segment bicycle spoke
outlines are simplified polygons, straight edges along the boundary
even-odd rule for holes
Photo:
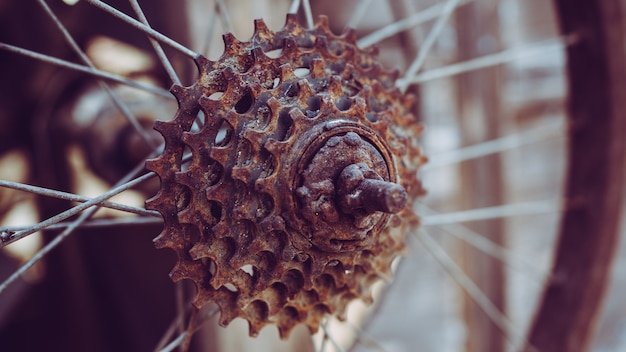
[[[229,13],[223,0],[216,0],[216,9],[220,17],[222,25],[225,27],[226,32],[234,33],[233,27]]]
[[[149,40],[156,54],[173,84],[180,85],[182,84],[170,61],[167,57],[163,49],[160,44],[156,39],[149,37]],[[137,0],[129,0],[131,6],[139,18],[142,23],[149,28],[151,28],[147,19],[142,9]]]
[[[552,121],[542,123],[540,127],[532,128],[522,132],[518,132],[511,135],[466,147],[430,156],[428,162],[421,169],[421,171],[427,171],[439,167],[458,163],[522,147],[526,145],[533,144],[556,137],[564,137],[564,121],[561,119],[555,119]]]
[[[101,195],[72,208],[58,214],[57,215],[47,219],[24,230],[16,233],[7,238],[2,238],[0,244],[0,248],[5,246],[29,235],[49,226],[57,223],[81,212],[90,207],[100,204],[107,199],[155,176],[155,173],[149,173],[125,183]]]
[[[509,342],[514,348],[520,346],[524,343],[528,346],[530,346],[521,329],[515,326],[508,317],[497,308],[489,298],[463,271],[436,241],[422,231],[412,232],[413,236],[418,239],[423,246],[441,266],[467,293],[481,308],[498,327],[502,331]]]
[[[134,19],[109,5],[99,0],[84,0],[89,4],[94,6],[99,9],[104,11],[117,18],[123,21],[153,38],[169,46],[192,59],[196,59],[200,54],[197,53],[155,30]]]
[[[124,217],[126,218],[98,219],[90,220],[83,222],[80,226],[81,229],[94,228],[111,228],[123,226],[140,226],[162,224],[163,222],[162,218],[150,217]],[[27,230],[30,226],[17,226],[15,227],[6,227],[0,228],[0,233],[5,232],[5,237],[10,235],[12,233]],[[60,230],[65,229],[73,223],[63,221],[49,226],[42,230]]]
[[[561,200],[543,200],[541,201],[532,201],[508,204],[490,207],[478,208],[474,209],[449,213],[444,213],[433,215],[426,215],[421,217],[421,226],[435,226],[458,223],[520,216],[547,214],[562,212],[564,208]]]
[[[308,28],[313,30],[314,26],[314,23],[311,6],[309,0],[302,0],[302,5],[304,10]]]
[[[373,32],[370,34],[359,39],[357,43],[359,47],[364,48],[374,45],[388,38],[404,31],[408,30],[428,21],[435,19],[443,13],[444,8],[444,4],[435,4],[426,9],[416,13],[406,18],[394,22]],[[457,7],[471,2],[476,0],[462,0],[458,3]]]
[[[369,348],[374,348],[379,351],[384,352],[389,352],[376,341],[375,337],[371,336],[368,332],[361,327],[354,324],[348,321],[344,323],[351,328],[356,335],[356,339],[355,344],[359,343]]]
[[[123,77],[86,66],[76,64],[50,56],[25,49],[8,44],[0,42],[0,50],[4,50],[18,54],[62,67],[89,74],[96,77],[116,82],[169,98],[173,98],[171,94],[166,90],[153,86],[147,85],[127,79]]]
[[[209,21],[208,19],[209,27],[206,33],[206,38],[204,41],[204,50],[202,50],[205,56],[209,57],[209,50],[211,46],[214,35],[215,27],[216,29],[217,15],[217,11],[211,11]]]
[[[167,345],[169,346],[168,342],[174,334],[180,327],[184,325],[182,317],[177,314],[174,319],[170,324],[161,338],[158,343],[154,350],[155,351],[164,351]],[[173,342],[177,340],[171,341]]]
[[[522,47],[505,50],[498,53],[488,55],[439,68],[432,69],[410,77],[406,77],[399,80],[403,85],[408,85],[427,82],[432,80],[446,78],[464,73],[491,67],[534,55],[545,54],[552,51],[563,51],[567,45],[571,45],[574,40],[560,39],[553,39],[527,45]]]
[[[348,21],[346,25],[346,27],[351,28],[356,28],[359,23],[362,19],[366,12],[372,2],[372,0],[362,0],[355,6],[358,6],[354,10],[352,15]]]
[[[213,317],[219,312],[219,308],[215,307],[208,311],[205,316],[200,323],[194,324],[191,330],[185,331],[178,335],[176,339],[175,339],[166,346],[162,348],[159,345],[154,351],[164,352],[171,351],[180,346],[186,338],[196,332],[200,329]],[[169,331],[170,329],[175,330],[178,324],[176,318],[170,325],[166,333],[170,333],[165,340],[165,336],[161,339],[166,341],[173,335],[173,331],[171,332]],[[196,320],[200,319],[200,317],[196,316]]]
[[[301,3],[301,0],[293,0],[290,5],[288,13],[295,14],[297,13]]]
[[[433,27],[422,44],[416,57],[405,73],[404,77],[410,77],[415,75],[422,67],[432,47],[442,31],[453,12],[460,2],[462,0],[447,0],[447,1]],[[405,91],[408,86],[405,82],[400,87],[402,91]]]
[[[163,348],[158,351],[162,352],[170,352],[180,346],[183,341],[186,337],[186,333],[182,333],[178,337]]]
[[[516,254],[511,250],[502,246],[462,225],[458,224],[447,224],[439,226],[442,231],[455,237],[469,244],[475,248],[499,260],[519,272],[533,277],[537,283],[542,284],[551,274],[539,268],[532,262],[523,257]],[[425,211],[430,215],[438,213],[431,208],[424,205],[420,207],[420,212]],[[429,233],[430,230],[424,232]]]
[[[106,82],[99,80],[98,84],[102,87],[118,109],[122,114],[131,124],[148,146],[155,148],[156,146],[151,138],[132,113],[125,102],[116,94]],[[66,41],[72,49],[86,65],[94,69],[96,69],[92,62],[78,45],[64,25],[61,22],[44,0],[37,0],[39,4],[55,24],[62,34]]]
[[[0,286],[0,296],[3,291],[25,273],[48,253],[65,240],[80,224],[86,220],[96,212],[98,208],[93,208],[81,214],[78,219],[73,222],[66,230],[56,237],[50,242],[36,253],[33,257],[10,275]]]
[[[40,195],[78,202],[86,202],[91,200],[91,198],[74,194],[41,187],[34,186],[5,180],[0,180],[0,187],[4,187],[18,190]],[[107,201],[100,202],[99,206],[144,216],[161,217],[158,212]]]
[[[329,332],[328,327],[328,317],[326,321],[326,322],[320,326],[324,334],[324,338],[323,339],[324,341],[328,340],[333,346],[337,352],[346,352],[346,351],[335,339]],[[323,351],[326,349],[322,350]]]

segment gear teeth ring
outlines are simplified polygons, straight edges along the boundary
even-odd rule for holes
[[[423,191],[416,177],[417,169],[424,161],[416,139],[422,129],[411,113],[414,103],[413,96],[401,94],[395,86],[397,72],[385,71],[377,61],[377,51],[357,49],[354,31],[349,30],[338,36],[331,34],[326,17],[320,17],[314,29],[304,29],[293,15],[288,15],[286,25],[277,32],[270,31],[262,20],[255,21],[255,32],[249,41],[241,42],[231,34],[224,35],[225,53],[215,62],[200,56],[196,61],[200,72],[198,81],[190,87],[173,86],[172,91],[180,106],[173,120],[156,122],[155,127],[166,140],[162,155],[147,162],[147,168],[157,173],[161,181],[160,192],[146,203],[147,208],[159,211],[164,218],[164,229],[154,241],[158,248],[171,248],[177,253],[178,261],[171,273],[172,280],[191,279],[197,285],[196,308],[215,301],[221,312],[219,323],[224,326],[237,317],[247,319],[252,337],[268,324],[275,324],[284,339],[296,324],[305,323],[313,334],[326,313],[343,318],[347,303],[356,298],[371,302],[371,283],[390,277],[390,263],[403,251],[406,228],[418,224],[410,206]]]

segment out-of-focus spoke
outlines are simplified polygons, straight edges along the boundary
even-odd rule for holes
[[[372,336],[365,330],[361,327],[347,321],[344,323],[351,328],[356,333],[357,338],[355,343],[359,343],[369,349],[373,348],[378,351],[384,352],[388,352],[376,339],[376,338]]]
[[[208,19],[209,27],[206,33],[206,38],[204,41],[204,48],[203,52],[205,56],[209,57],[209,52],[214,35],[217,19],[217,11],[211,11],[209,21]]]
[[[460,2],[462,0],[447,0],[447,1],[433,27],[423,42],[415,59],[405,73],[404,77],[410,77],[415,75],[422,67],[432,47],[442,31],[451,15]],[[400,87],[402,91],[405,91],[408,85],[404,82]]]
[[[149,173],[112,189],[105,193],[59,214],[12,235],[8,238],[2,238],[0,244],[0,248],[5,246],[27,236],[40,230],[64,220],[102,202],[111,197],[131,188],[136,185],[149,179],[156,175],[153,173]]]
[[[222,23],[224,26],[227,32],[233,32],[233,27],[231,19],[226,6],[223,0],[217,0],[216,3],[216,9],[218,12],[220,16]]]
[[[365,14],[370,5],[372,1],[373,0],[361,0],[358,4],[354,10],[352,15],[349,20],[346,26],[347,27],[352,28],[356,28],[359,23]]]
[[[439,68],[432,69],[413,76],[407,76],[397,81],[400,85],[408,85],[427,82],[428,81],[450,77],[464,73],[499,65],[529,56],[541,54],[546,54],[547,52],[563,50],[566,46],[570,44],[568,40],[556,39],[552,39],[528,45],[522,47],[505,50],[498,53],[488,55]]]
[[[309,0],[303,0],[303,6],[307,23],[308,28],[310,29],[314,28],[314,23],[311,6]]]
[[[81,229],[90,228],[101,228],[127,226],[141,226],[157,224],[162,224],[163,222],[162,218],[150,217],[123,217],[125,218],[103,219],[97,219],[85,221],[80,226]],[[0,228],[0,232],[8,233],[6,234],[9,235],[16,232],[23,231],[29,228],[28,226],[24,226],[20,227],[6,227]],[[65,229],[73,223],[64,221],[49,226],[42,230],[58,230]]]
[[[112,81],[160,95],[171,99],[172,97],[171,93],[164,89],[153,86],[147,85],[127,79],[123,77],[89,67],[72,63],[67,61],[32,51],[4,43],[0,43],[0,50],[4,50],[36,59],[40,61],[92,75],[96,77]]]
[[[423,232],[413,232],[413,234],[423,246],[441,266],[467,293],[481,308],[500,329],[504,334],[511,345],[515,347],[519,346],[526,341],[524,334],[521,329],[515,326],[508,317],[499,310],[482,290],[471,280],[438,243],[429,236]],[[530,345],[527,341],[525,345]]]
[[[78,219],[73,222],[69,227],[36,253],[33,257],[14,272],[0,285],[0,294],[10,285],[14,282],[47,254],[57,246],[75,230],[80,224],[86,220],[96,212],[98,208],[93,208],[81,214]]]
[[[532,262],[526,258],[516,254],[512,251],[498,244],[460,224],[447,224],[439,226],[443,231],[471,245],[475,248],[501,261],[510,267],[515,269],[520,273],[530,276],[537,281],[541,285],[550,274],[544,270],[540,269]],[[425,212],[430,215],[438,213],[424,205],[419,205],[419,213]],[[430,234],[430,230],[426,232]]]
[[[153,149],[157,147],[154,141],[150,137],[144,128],[140,124],[137,119],[130,110],[127,105],[109,86],[106,82],[99,80],[99,84],[105,91],[118,109],[131,124],[145,142],[149,146]],[[67,42],[75,53],[80,57],[81,61],[91,68],[95,69],[95,67],[91,61],[75,41],[64,25],[61,22],[44,0],[37,0],[40,5],[55,24],[62,34]]]
[[[187,48],[179,43],[147,26],[105,3],[99,0],[83,0],[86,2],[94,6],[99,9],[104,11],[121,20],[141,31],[153,38],[169,46],[187,56],[190,58],[195,59],[199,56],[199,54]]]
[[[301,2],[301,0],[293,0],[291,3],[288,13],[292,13],[293,14],[297,13],[298,10],[300,6]]]
[[[371,46],[399,33],[408,30],[421,24],[434,19],[441,15],[444,9],[444,4],[435,4],[422,11],[416,13],[404,19],[396,21],[385,26],[358,40],[358,47],[365,48]],[[460,6],[476,0],[461,0],[458,5]]]
[[[345,350],[335,339],[329,332],[327,324],[322,324],[321,327],[327,340],[331,343],[337,352],[346,352]]]
[[[184,334],[180,334],[176,339],[171,342],[166,346],[164,348],[160,349],[160,352],[170,352],[177,348],[183,341],[186,337],[186,333],[182,333]]]
[[[40,195],[58,198],[61,199],[78,202],[86,202],[91,200],[91,198],[65,192],[20,183],[4,180],[0,180],[0,187],[4,187],[18,190]],[[158,212],[130,206],[122,204],[106,201],[100,202],[99,206],[145,216],[161,216]]]
[[[163,49],[160,44],[156,39],[149,37],[152,47],[167,73],[171,80],[174,84],[181,85],[181,82],[171,63],[167,57]],[[132,7],[135,12],[139,18],[141,22],[149,28],[151,28],[147,19],[142,9],[137,0],[129,0]]]
[[[444,213],[432,215],[426,215],[421,218],[421,226],[437,226],[441,225],[492,219],[520,216],[546,214],[555,213],[563,211],[563,201],[554,198],[554,200],[532,201],[508,204],[490,207],[479,208],[470,210],[448,213]]]
[[[465,161],[518,148],[527,145],[536,143],[558,136],[564,136],[564,120],[560,118],[544,122],[538,127],[519,132],[500,138],[484,142],[458,149],[429,156],[429,161],[420,170],[424,171],[447,165],[456,164]]]
[[[162,348],[159,345],[154,351],[165,352],[173,351],[176,348],[180,346],[187,337],[196,332],[213,317],[219,312],[219,308],[215,307],[206,313],[203,318],[201,311],[196,311],[197,313],[196,320],[202,319],[199,323],[193,324],[192,329],[182,333],[175,339],[166,346]],[[161,339],[166,341],[170,338],[179,323],[178,322],[178,316],[172,323],[168,329],[166,333],[170,333],[165,340],[166,335]],[[171,328],[172,332],[169,332]]]

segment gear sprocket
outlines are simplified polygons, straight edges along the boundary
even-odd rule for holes
[[[161,182],[160,192],[146,203],[147,207],[159,211],[164,219],[164,230],[155,240],[156,247],[176,250],[178,261],[171,274],[173,280],[192,279],[199,290],[194,303],[198,308],[214,301],[221,310],[220,324],[225,326],[237,316],[248,320],[251,335],[255,335],[267,324],[277,324],[281,337],[285,338],[296,324],[305,323],[313,333],[325,314],[343,315],[347,304],[356,297],[371,303],[370,287],[373,282],[389,276],[391,261],[402,251],[406,226],[414,226],[417,220],[411,210],[411,204],[423,191],[415,175],[423,159],[416,140],[421,128],[410,111],[415,103],[411,96],[401,94],[395,87],[397,73],[384,70],[377,61],[377,52],[358,50],[354,31],[348,30],[339,36],[332,34],[325,17],[320,17],[314,29],[304,29],[293,15],[288,15],[286,25],[277,32],[270,31],[262,20],[256,20],[253,38],[243,43],[230,34],[224,35],[225,53],[215,62],[199,56],[197,63],[200,73],[198,81],[190,87],[173,86],[172,91],[180,105],[173,121],[155,123],[155,128],[166,139],[163,154],[147,163],[148,168],[159,175]]]

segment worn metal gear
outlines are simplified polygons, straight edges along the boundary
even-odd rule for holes
[[[344,316],[346,304],[357,297],[371,303],[370,289],[373,282],[389,277],[391,261],[402,251],[406,226],[415,226],[417,221],[411,210],[411,203],[423,192],[415,174],[423,159],[415,140],[421,129],[411,113],[415,100],[395,89],[396,72],[384,70],[377,61],[377,52],[358,50],[354,31],[348,30],[339,36],[332,34],[325,17],[320,17],[314,29],[304,29],[293,15],[288,15],[285,27],[276,32],[270,31],[262,20],[256,20],[253,37],[244,43],[228,33],[224,36],[225,52],[216,62],[199,56],[197,63],[200,73],[198,81],[190,87],[174,86],[172,90],[180,105],[173,121],[156,123],[155,128],[166,139],[163,154],[146,165],[161,178],[161,190],[146,205],[164,215],[164,230],[155,240],[156,247],[176,250],[178,261],[171,274],[173,280],[192,279],[199,290],[194,303],[198,308],[214,301],[220,308],[220,324],[224,326],[237,317],[247,319],[253,337],[267,324],[277,324],[281,337],[285,338],[296,324],[303,323],[314,333],[326,313]]]

